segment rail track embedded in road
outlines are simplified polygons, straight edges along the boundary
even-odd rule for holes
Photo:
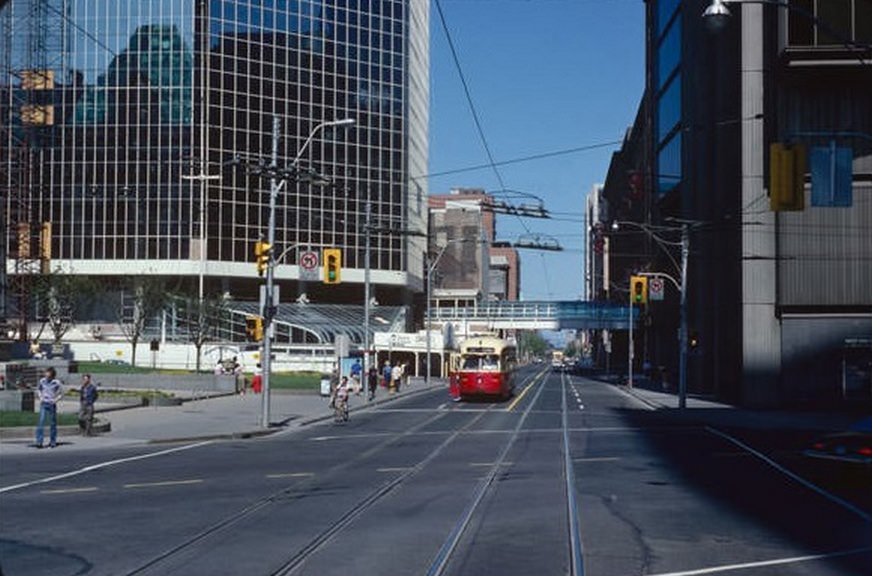
[[[314,485],[315,479],[308,479],[288,485],[227,516],[194,535],[149,559],[130,571],[126,572],[126,576],[163,573],[161,567],[179,555],[205,543],[208,538],[221,534],[245,519],[266,508],[292,491],[303,490]],[[364,460],[380,452],[446,416],[447,412],[440,412],[428,418],[402,433],[390,437],[350,459],[333,466],[326,474],[333,475],[346,471]]]
[[[528,416],[535,405],[545,386],[547,370],[542,370],[534,377],[542,380],[534,396],[523,412],[506,443],[495,462],[490,467],[488,473],[475,490],[473,498],[453,528],[432,562],[427,572],[427,576],[441,576],[444,572],[448,565],[470,523],[493,484],[498,474],[505,464],[507,456],[515,443]],[[565,415],[564,417],[564,429],[566,428]],[[565,398],[564,400],[564,416],[565,414]]]

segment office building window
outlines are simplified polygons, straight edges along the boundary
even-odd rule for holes
[[[872,43],[872,3],[868,0],[790,0],[791,8],[788,15],[788,45],[796,47],[841,46],[847,43]]]

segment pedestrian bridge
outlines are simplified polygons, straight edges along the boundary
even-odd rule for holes
[[[433,321],[443,323],[459,323],[486,324],[489,329],[524,329],[529,330],[592,329],[629,330],[631,307],[606,302],[572,301],[528,301],[490,303],[471,307],[434,307],[431,311]],[[632,311],[634,325],[638,320],[639,311],[635,306]]]

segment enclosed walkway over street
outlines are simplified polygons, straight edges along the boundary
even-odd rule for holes
[[[455,323],[466,322],[486,325],[491,329],[526,329],[530,330],[591,329],[625,330],[629,328],[630,314],[629,306],[622,306],[606,302],[572,301],[520,301],[491,303],[470,307],[441,307],[432,309],[432,321],[439,323]],[[633,308],[633,323],[638,322],[639,308]]]

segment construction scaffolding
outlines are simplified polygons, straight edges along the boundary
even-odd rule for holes
[[[3,33],[0,48],[0,87],[2,91],[0,137],[0,213],[4,226],[3,238],[0,242],[0,329],[0,338],[28,340],[28,323],[33,309],[32,292],[35,278],[50,271],[52,223],[33,202],[35,191],[51,185],[45,154],[51,154],[52,143],[56,137],[54,123],[59,81],[64,79],[64,0],[8,0],[0,4],[0,29]]]

